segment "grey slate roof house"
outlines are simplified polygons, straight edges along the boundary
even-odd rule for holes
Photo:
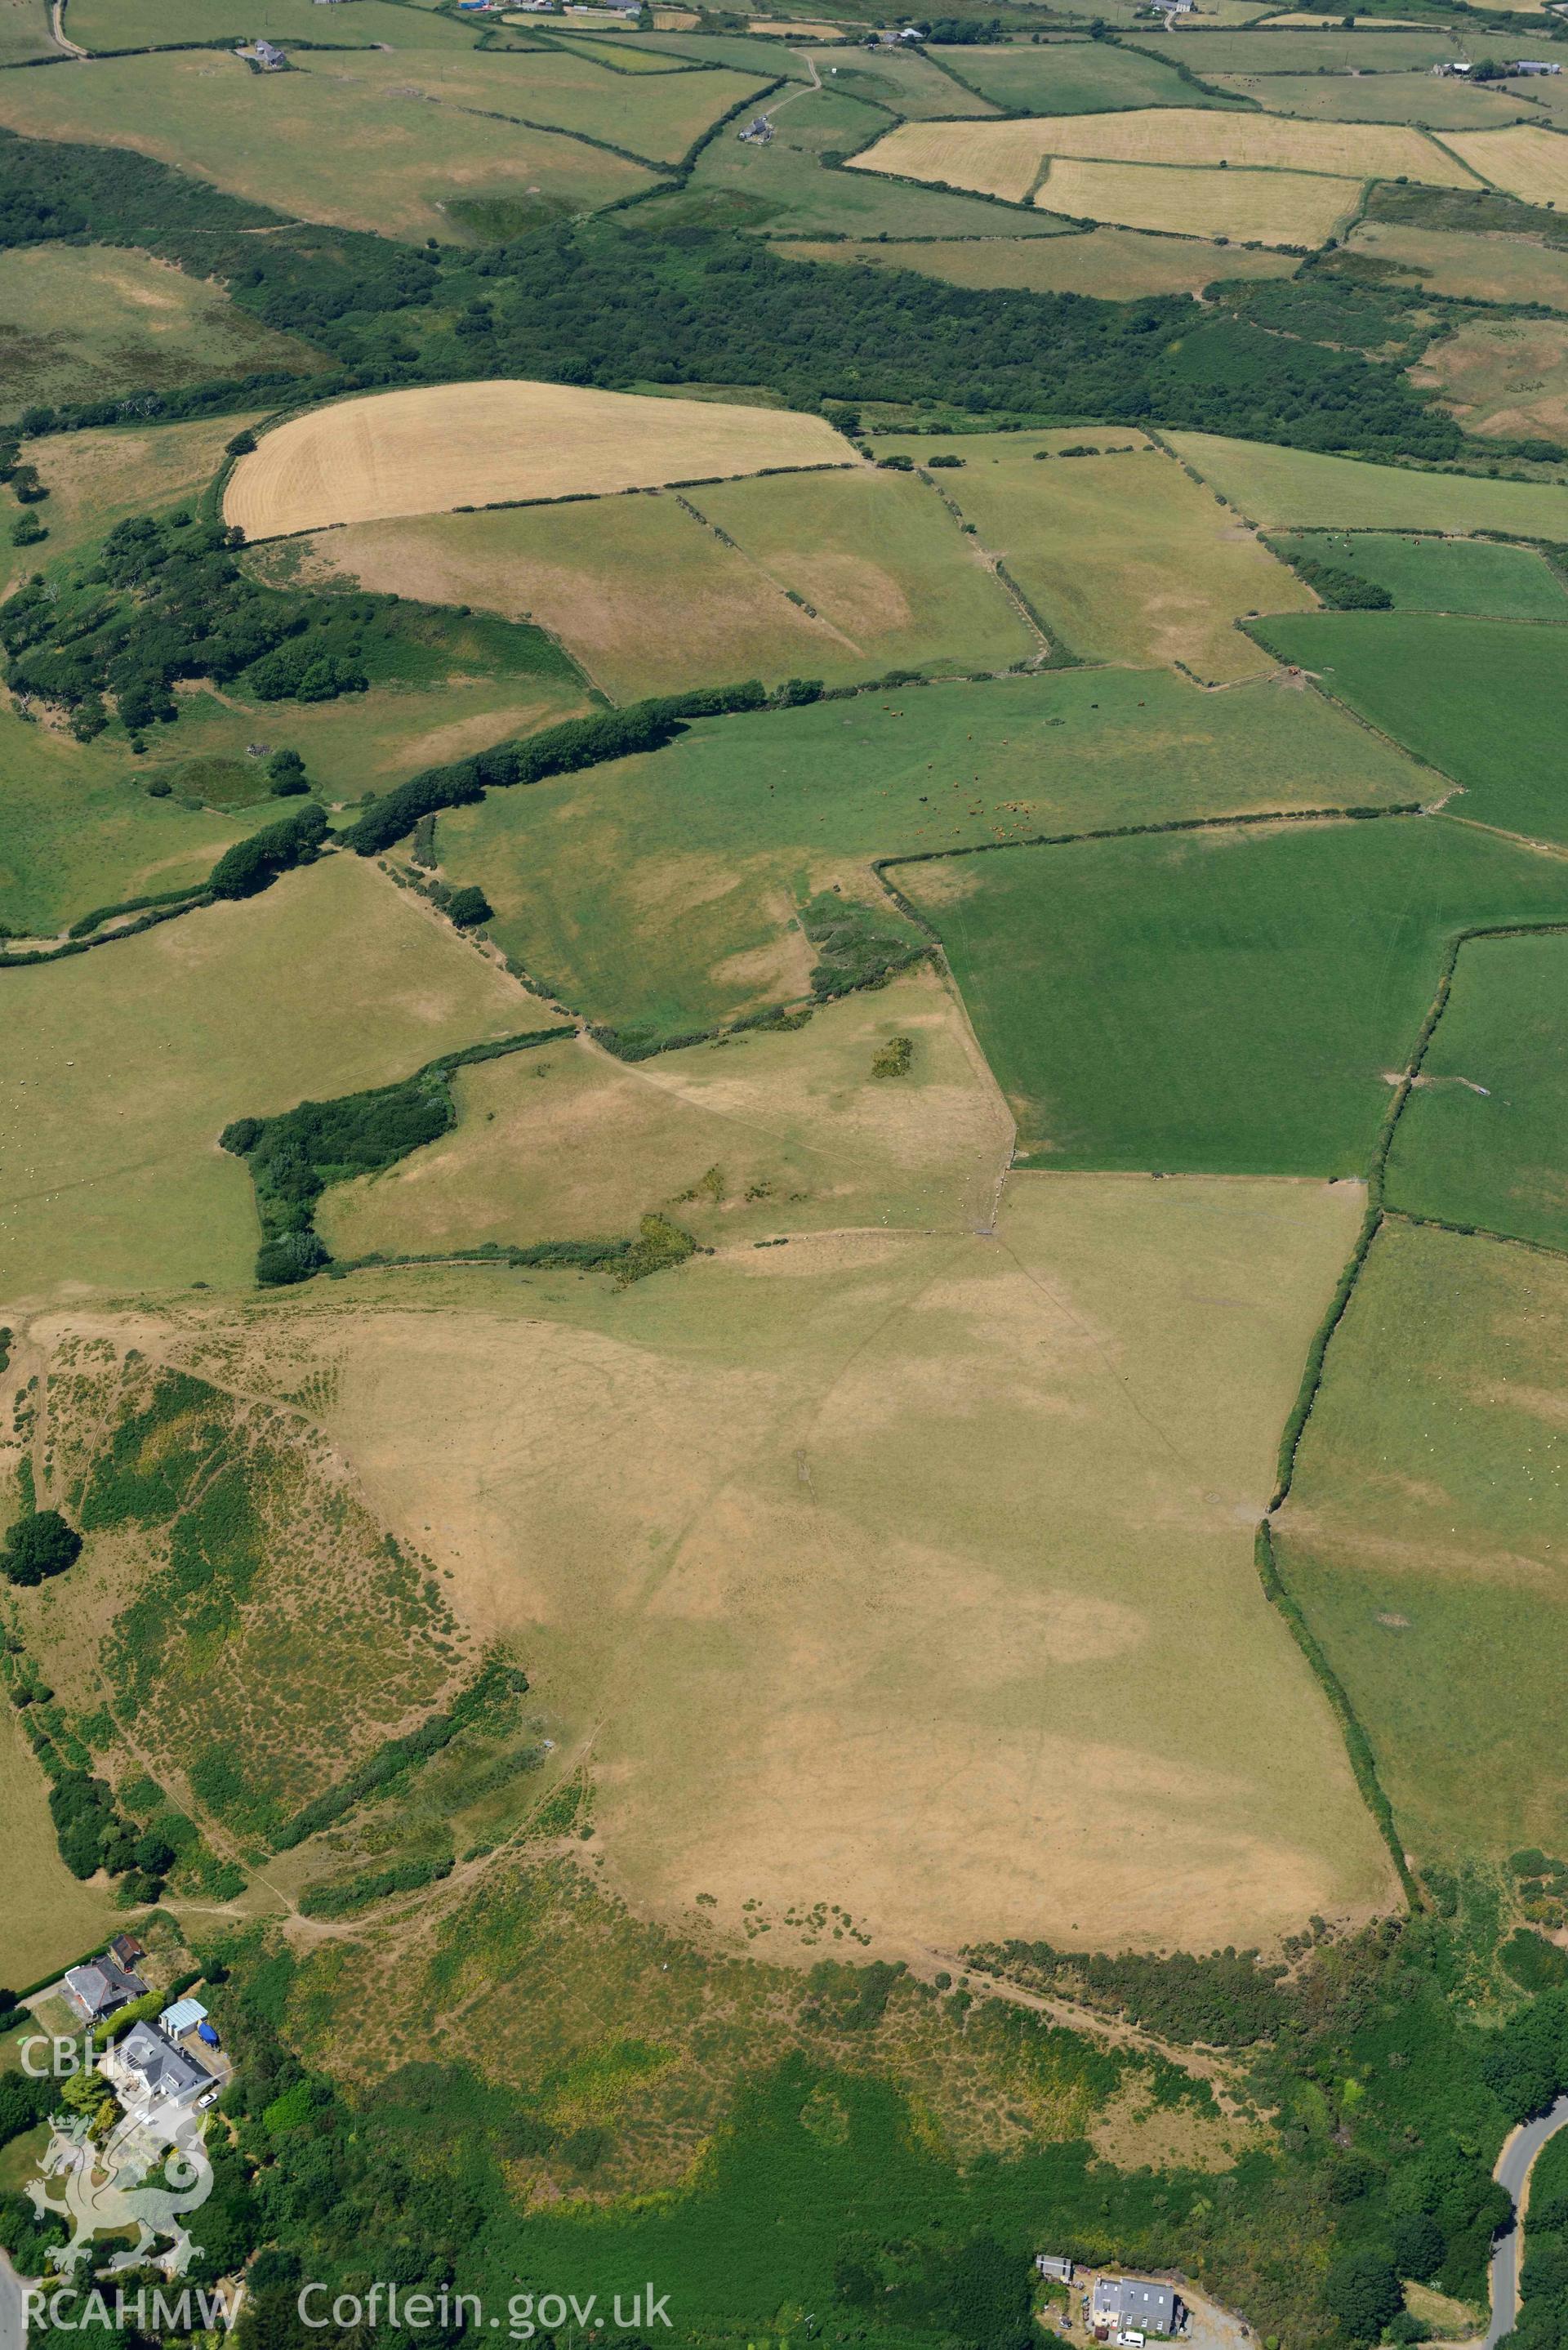
[[[130,2001],[144,1996],[149,1986],[106,1951],[99,1959],[67,1970],[63,1987],[67,1999],[84,2021],[91,2023],[115,2012]]]
[[[150,2023],[139,2022],[128,2032],[114,2052],[117,2069],[136,2074],[151,2098],[170,2099],[181,2104],[193,2104],[205,2092],[218,2086],[213,2074],[192,2055],[168,2040]]]
[[[1091,2326],[1110,2326],[1119,2331],[1130,2328],[1149,2334],[1169,2335],[1177,2332],[1182,2308],[1172,2287],[1135,2278],[1102,2277],[1095,2283],[1091,2302]]]

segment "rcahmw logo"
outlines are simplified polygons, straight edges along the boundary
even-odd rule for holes
[[[81,2330],[90,2326],[123,2330],[132,2326],[140,2334],[187,2335],[197,2330],[230,2329],[238,2314],[244,2285],[228,2300],[221,2291],[186,2288],[167,2296],[161,2289],[140,2287],[132,2294],[119,2289],[111,2298],[95,2286],[84,2295],[78,2288],[27,2285],[23,2293],[26,2326],[44,2325],[64,2331]]]

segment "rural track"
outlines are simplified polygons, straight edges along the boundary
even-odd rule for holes
[[[770,106],[760,109],[762,116],[771,121],[774,116],[794,99],[823,88],[820,77],[813,58],[802,49],[790,47],[789,54],[799,57],[810,75],[809,82],[792,88]]]
[[[68,38],[63,29],[64,0],[51,0],[49,22],[51,38],[57,47],[69,57],[86,60],[90,53]]]

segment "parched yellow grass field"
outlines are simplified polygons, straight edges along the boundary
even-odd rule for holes
[[[1422,131],[1401,124],[1344,123],[1194,109],[1155,109],[1020,120],[909,123],[899,126],[855,161],[857,167],[983,191],[1022,203],[1045,158],[1058,157],[1113,163],[1325,175],[1344,182],[1403,176],[1432,184],[1470,186],[1473,174]],[[1066,212],[1059,186],[1049,185],[1035,199]],[[1159,225],[1188,224],[1185,207],[1177,204],[1163,213]]]
[[[36,467],[50,495],[47,510],[49,537],[44,548],[17,551],[11,559],[14,581],[38,567],[38,555],[46,556],[50,566],[60,563],[102,537],[116,522],[132,514],[157,513],[194,498],[212,481],[222,462],[224,444],[234,434],[260,421],[259,414],[249,414],[148,427],[119,427],[51,435],[24,443],[21,455]]]
[[[838,639],[831,667],[858,676],[943,662],[995,671],[1037,656],[1043,648],[978,549],[928,486],[907,477],[858,471],[728,483],[693,493],[699,508],[786,591],[801,596]]]
[[[8,1707],[0,1729],[0,1803],[5,1821],[8,1897],[0,1934],[0,1966],[6,1982],[16,1987],[36,1980],[51,1967],[67,1965],[86,1955],[99,1938],[106,1939],[119,1923],[106,1880],[88,1886],[74,1878],[60,1857],[47,1808],[46,1780],[25,1742],[19,1721]]]
[[[994,1238],[968,1227],[794,1238],[783,1249],[731,1248],[626,1292],[558,1274],[363,1274],[316,1302],[262,1305],[254,1343],[314,1347],[336,1372],[324,1419],[377,1515],[453,1571],[445,1590],[474,1635],[514,1641],[567,1761],[590,1754],[609,1879],[642,1909],[678,1919],[706,1892],[733,1925],[744,1902],[839,1901],[891,1950],[1020,1932],[1075,1945],[1244,1942],[1293,1928],[1305,1913],[1361,1915],[1387,1898],[1389,1873],[1324,1702],[1255,1578],[1251,1536],[1305,1347],[1358,1225],[1362,1194],[1350,1184],[1027,1176],[1009,1181]],[[1137,1687],[1137,1704],[1096,1707],[1106,1685]]]
[[[842,1228],[960,1228],[987,1220],[1012,1144],[1012,1123],[954,996],[930,972],[919,972],[819,1010],[803,1031],[753,1034],[722,1047],[698,1045],[628,1066],[584,1036],[459,1072],[453,1083],[460,1121],[451,1133],[380,1174],[331,1190],[317,1220],[335,1255],[426,1253],[492,1241],[514,1245],[631,1232],[649,1210],[670,1213],[705,1245],[742,1246],[773,1235]],[[872,1072],[876,1053],[901,1035],[914,1046],[907,1075],[878,1077]]]
[[[1538,303],[1558,310],[1568,310],[1568,253],[1529,238],[1424,230],[1380,222],[1363,222],[1347,239],[1348,249],[1386,260],[1423,279],[1430,291],[1489,302]]]
[[[847,443],[821,418],[794,411],[631,395],[547,383],[490,380],[380,393],[315,410],[280,425],[237,465],[225,492],[224,518],[254,538],[509,500],[542,500],[783,466],[854,463]]]
[[[1568,136],[1532,125],[1465,134],[1448,134],[1443,142],[1481,179],[1528,203],[1540,205],[1568,204]]]
[[[218,1150],[217,1135],[230,1120],[393,1080],[452,1047],[548,1024],[548,1015],[519,986],[365,862],[338,855],[247,901],[218,905],[76,958],[6,972],[10,1047],[0,1106],[0,1295],[17,1305],[87,1291],[247,1283],[258,1236],[250,1181],[241,1161]]]
[[[1044,453],[1084,436],[1043,433],[913,439],[896,443],[918,463],[933,455],[959,456],[961,468],[943,473],[943,487],[1005,564],[1053,632],[1083,659],[1182,663],[1207,683],[1227,683],[1263,674],[1278,664],[1232,624],[1250,612],[1313,609],[1313,599],[1294,574],[1172,461],[1134,431],[1115,428],[1094,442],[1124,452],[1071,459]]]
[[[843,666],[846,647],[788,600],[780,586],[700,524],[668,494],[606,498],[562,505],[402,518],[330,530],[305,541],[301,578],[353,577],[373,589],[535,619],[560,639],[595,681],[618,700],[755,675],[769,682]]]
[[[1047,151],[1041,138],[1045,126],[1034,120],[969,120],[901,124],[864,153],[849,158],[849,168],[949,185],[1022,203],[1028,198]]]
[[[1355,211],[1362,183],[1317,174],[1128,164],[1059,158],[1052,162],[1034,200],[1041,208],[1137,228],[1158,229],[1177,219],[1194,235],[1257,240],[1267,245],[1320,245]]]
[[[1195,237],[1158,236],[1108,226],[1073,235],[895,242],[780,243],[774,248],[786,256],[810,261],[909,269],[960,286],[1085,294],[1115,300],[1179,292],[1198,293],[1215,279],[1286,276],[1297,266],[1295,257],[1272,251],[1220,248]]]
[[[1562,440],[1568,432],[1568,321],[1488,318],[1464,322],[1453,335],[1434,343],[1409,374],[1417,387],[1433,389],[1472,433]]]
[[[1040,645],[974,546],[930,492],[904,475],[854,467],[694,488],[689,503],[658,493],[483,514],[430,515],[326,531],[307,541],[302,577],[353,577],[373,588],[533,618],[555,633],[598,684],[620,700],[754,675],[774,682],[796,674],[839,682],[931,661],[998,668],[1038,653]]]
[[[1204,109],[1143,109],[1117,115],[1054,119],[1044,123],[1044,151],[1054,155],[1132,162],[1276,170],[1324,173],[1344,178],[1396,177],[1402,173],[1434,184],[1469,185],[1471,177],[1419,130],[1402,125],[1320,121]]]

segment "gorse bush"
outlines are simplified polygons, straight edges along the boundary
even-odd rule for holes
[[[967,1954],[975,1963],[1032,1989],[1064,1991],[1175,2041],[1219,2046],[1243,2045],[1273,2036],[1290,2016],[1290,2001],[1281,1987],[1284,1968],[1262,1962],[1256,1950],[1226,1950],[1203,1956],[1063,1952],[1045,1942],[1015,1940],[974,1948]]]

